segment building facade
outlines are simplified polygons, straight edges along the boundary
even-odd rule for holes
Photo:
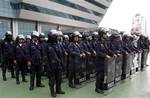
[[[132,34],[143,34],[147,36],[147,22],[145,17],[140,14],[136,14],[133,18],[132,26],[131,31]]]
[[[78,29],[96,28],[99,24],[103,18],[112,1],[113,0],[0,0],[0,38],[4,37],[5,32],[9,30],[13,32],[14,37],[19,34],[23,34],[25,35],[29,34],[34,30],[38,30],[36,31],[47,33],[51,29],[58,29],[63,31],[64,32],[71,32]]]

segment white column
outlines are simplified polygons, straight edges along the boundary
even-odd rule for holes
[[[12,22],[12,28],[13,34],[13,38],[16,38],[18,34],[18,23],[16,19],[13,19]]]
[[[41,23],[37,22],[37,30],[40,34],[42,32]]]

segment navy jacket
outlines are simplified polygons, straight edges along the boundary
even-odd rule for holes
[[[2,49],[2,55],[4,60],[8,60],[9,59],[14,60],[15,56],[15,45],[13,41],[7,42],[9,41],[4,40],[2,44],[1,43],[2,47],[1,45]]]
[[[41,52],[41,48],[40,44],[37,44],[33,42],[32,42],[28,45],[28,49],[27,56],[28,60],[31,61],[32,65],[41,65],[41,61],[42,57]]]
[[[15,49],[15,60],[18,61],[26,61],[27,59],[27,48],[25,44],[19,45],[20,44],[16,44]]]
[[[80,59],[81,61],[80,56],[80,55],[82,52],[80,45],[77,43],[72,42],[68,45],[69,55],[69,69],[72,70],[76,70],[80,68],[80,63],[81,65]]]
[[[59,59],[54,46],[56,45],[53,46],[52,44],[48,44],[46,49],[47,51],[46,52],[48,60],[47,69],[48,75],[53,75],[56,69],[57,70],[62,70],[62,67],[60,63],[61,63],[61,60]]]
[[[96,71],[99,72],[100,71],[104,71],[105,65],[104,66],[105,61],[104,63],[106,56],[107,55],[109,55],[109,52],[107,48],[108,48],[107,43],[104,42],[100,40],[98,40],[96,44],[96,49],[95,47],[96,51],[97,55],[96,53],[96,59],[95,63],[96,65]]]

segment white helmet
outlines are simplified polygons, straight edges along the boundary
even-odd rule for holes
[[[44,33],[40,33],[41,38],[42,37],[45,37],[45,34]]]
[[[27,39],[31,39],[31,36],[29,35],[26,36]]]
[[[60,36],[64,36],[63,35],[62,31],[58,31],[58,35]]]
[[[58,35],[58,31],[54,29],[52,29],[51,31],[50,29],[51,35]]]
[[[24,35],[22,34],[21,34],[17,36],[19,37],[17,38],[21,39],[25,39]]]
[[[49,38],[45,37],[45,41],[48,41],[48,39]]]
[[[97,36],[98,34],[98,32],[93,32],[92,35]]]
[[[74,33],[73,31],[73,35],[77,36],[81,35],[79,31],[75,31]]]
[[[33,31],[32,33],[32,37],[33,36],[39,37],[39,32],[35,31]]]
[[[64,35],[64,38],[69,38],[69,36],[68,35]]]
[[[109,32],[111,30],[108,28],[103,29],[106,31],[104,32]]]
[[[82,38],[82,34],[79,34],[79,37]]]
[[[6,34],[7,35],[12,35],[12,32],[11,31],[7,31]]]

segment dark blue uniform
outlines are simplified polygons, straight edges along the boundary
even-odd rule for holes
[[[26,61],[27,63],[27,48],[25,44],[16,44],[15,49],[15,53],[16,67],[16,82],[19,83],[19,71],[21,71],[22,79],[23,82],[26,82],[25,77],[26,63],[27,65]]]
[[[96,54],[96,63],[95,61],[96,65],[96,73],[97,71],[96,78],[96,91],[97,89],[104,90],[103,86],[104,80],[104,73],[105,67],[104,62],[107,55],[109,55],[108,46],[107,48],[107,43],[103,41],[99,40],[98,39],[96,46],[95,47],[97,48],[95,48],[97,56]]]
[[[10,68],[11,71],[11,75],[13,79],[14,77],[14,62],[13,62],[15,58],[15,56],[14,52],[15,54],[14,50],[15,46],[13,41],[10,41],[4,40],[1,47],[2,47],[2,54],[3,60],[2,67],[2,71],[3,79],[6,80],[6,69],[9,68]]]
[[[46,51],[47,43],[46,42],[42,42],[40,43],[41,51],[41,57],[42,55],[41,64],[42,70],[42,74],[45,75],[47,62],[47,55],[46,53],[47,49]]]
[[[28,58],[31,63],[31,68],[30,83],[30,88],[34,88],[34,83],[35,77],[36,75],[36,86],[41,86],[41,68],[42,70],[41,61],[42,57],[41,52],[41,47],[38,43],[32,42],[31,42],[28,48]]]
[[[67,54],[64,58],[64,60],[66,72],[67,78],[68,76],[68,72],[69,74],[68,70],[69,62],[69,48],[68,50],[69,41],[66,41],[62,43],[63,46]]]
[[[81,42],[81,47],[82,47],[84,52],[86,55],[86,64],[85,62],[86,68],[86,76],[88,80],[90,77],[90,73],[91,75],[94,67],[92,62],[92,58],[94,51],[94,50],[91,46],[89,41],[87,40]]]
[[[95,48],[97,40],[92,40],[90,43],[90,45],[95,52],[96,46]]]
[[[130,41],[129,43],[129,47],[131,51],[136,53],[139,52],[138,48],[134,45],[133,41]]]
[[[61,60],[63,68],[63,72],[66,73],[66,68],[67,64],[66,66],[67,59],[66,61],[67,53],[67,51],[66,51],[64,46],[62,42],[60,42],[56,45],[58,45],[58,49],[56,49],[56,51],[58,55],[58,56]]]
[[[69,52],[69,67],[68,65],[69,73],[69,86],[72,86],[78,83],[75,83],[75,79],[77,78],[75,74],[80,71],[78,70],[81,68],[80,64],[81,66],[81,61],[80,54],[82,54],[81,48],[78,43],[71,42],[68,46]]]
[[[130,48],[129,47],[129,42],[123,42],[123,49],[129,53],[131,53],[132,52]]]
[[[61,91],[61,87],[62,77],[61,78],[62,74],[62,68],[61,61],[58,56],[58,53],[56,53],[56,48],[58,52],[58,50],[59,50],[56,43],[54,44],[48,44],[47,51],[48,64],[47,65],[47,73],[49,80],[49,84],[51,92],[52,95],[57,92],[60,92]],[[56,84],[56,89],[55,87]]]

